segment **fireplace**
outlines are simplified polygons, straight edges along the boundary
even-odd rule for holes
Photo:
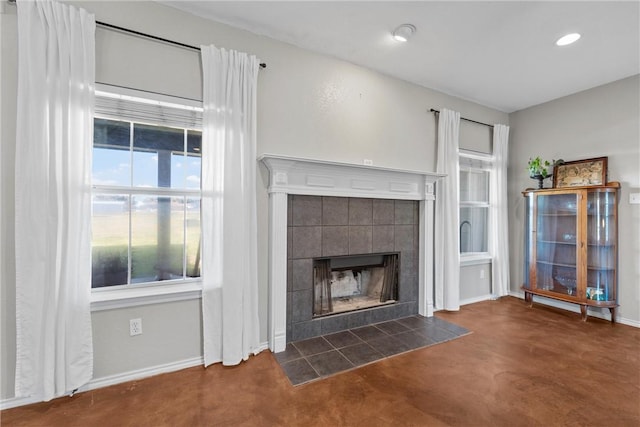
[[[287,216],[287,290],[286,313],[287,343],[339,331],[417,314],[419,295],[418,277],[419,231],[419,202],[411,200],[303,195],[288,195]],[[376,291],[373,285],[370,294],[362,285],[363,275],[379,274],[385,263],[389,266],[389,276],[384,301],[380,303],[381,289],[377,299],[371,297]]]
[[[433,315],[433,218],[434,182],[444,175],[438,174],[269,155],[264,155],[259,158],[269,171],[269,348],[275,352],[283,351],[288,342],[411,315],[417,313],[428,317]],[[371,308],[359,307],[330,315],[326,313],[314,314],[314,266],[319,259],[394,254],[398,257],[398,278],[396,295]],[[355,267],[367,266],[368,262]]]
[[[313,318],[386,305],[393,304],[398,300],[399,253],[390,254],[375,254],[348,256],[328,258],[317,258],[313,260]]]

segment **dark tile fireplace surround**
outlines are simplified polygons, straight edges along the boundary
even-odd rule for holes
[[[419,205],[418,201],[315,196],[288,195],[287,260],[287,343],[389,320],[402,318],[418,313],[418,254],[419,232]],[[321,317],[313,318],[313,258],[379,253],[396,252],[400,253],[399,296],[395,304]]]

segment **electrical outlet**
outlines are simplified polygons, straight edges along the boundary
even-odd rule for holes
[[[142,334],[142,322],[141,318],[136,318],[138,319],[130,319],[130,336],[133,336]]]
[[[364,159],[364,165],[371,166],[373,165],[373,161],[370,159]]]

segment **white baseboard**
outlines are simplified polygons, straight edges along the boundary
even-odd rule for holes
[[[0,411],[12,408],[41,402],[42,400],[36,397],[26,397],[22,398],[13,397],[9,398],[0,400]]]
[[[169,373],[197,366],[202,366],[204,363],[204,358],[201,356],[183,360],[130,371],[94,379],[78,389],[77,393],[93,390],[118,384],[130,381],[139,380],[160,374]],[[4,410],[20,406],[42,402],[40,398],[35,397],[19,398],[13,397],[6,399],[0,400],[0,410]],[[264,341],[253,353],[254,355],[268,349],[268,343]]]
[[[580,305],[569,303],[536,295],[534,297],[534,302],[553,307],[558,308],[577,313],[580,313]],[[606,320],[610,320],[609,309],[604,309],[588,307],[588,311],[587,312],[589,316],[595,317]],[[616,322],[630,326],[640,328],[640,321],[626,318],[616,315]],[[524,291],[510,291],[509,295],[517,298],[524,299]]]
[[[93,379],[87,384],[79,389],[78,392],[82,392],[110,386],[130,381],[138,380],[160,374],[178,371],[180,370],[203,365],[205,359],[201,356],[180,361],[159,365],[107,376],[105,377]]]
[[[461,306],[475,303],[489,300],[494,299],[493,295],[489,294],[485,295],[462,300],[460,300],[459,305]]]

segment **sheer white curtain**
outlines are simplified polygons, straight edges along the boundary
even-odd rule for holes
[[[437,172],[446,174],[446,177],[436,182],[435,253],[435,305],[437,309],[459,310],[459,277],[460,273],[459,254],[459,164],[458,154],[460,113],[446,109],[442,109],[439,114],[438,131],[437,164]]]
[[[259,344],[257,266],[256,171],[256,116],[257,82],[259,63],[256,57],[231,50],[219,49],[213,46],[202,46],[203,88],[202,186],[203,278],[203,304],[204,366],[221,361],[226,365],[235,365],[248,358],[249,354],[257,351]]]
[[[492,211],[489,244],[489,251],[492,255],[493,261],[492,276],[494,297],[506,296],[509,291],[509,250],[508,227],[507,182],[508,145],[509,127],[504,125],[496,124],[493,130],[493,147],[494,165],[490,181],[490,198]]]
[[[51,1],[24,1],[18,0],[18,109],[17,114],[15,207],[16,259],[16,308],[17,350],[15,391],[16,397],[33,396],[47,400],[67,393],[87,383],[93,376],[93,357],[90,306],[91,272],[90,246],[91,202],[90,186],[93,121],[95,20],[87,11]]]

